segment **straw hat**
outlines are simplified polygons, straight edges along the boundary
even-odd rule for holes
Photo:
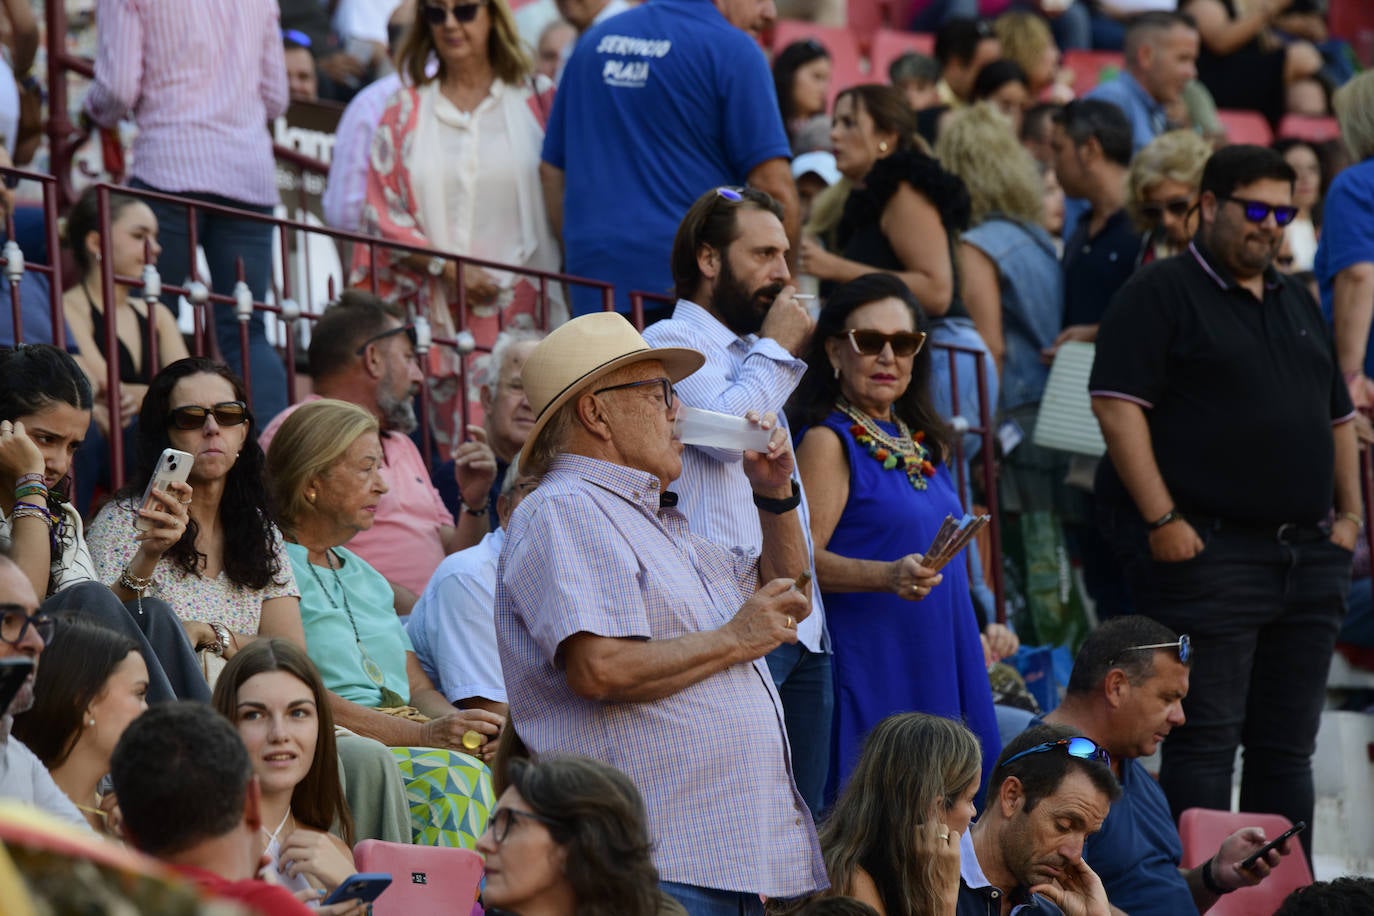
[[[676,382],[699,369],[706,359],[700,351],[687,348],[651,348],[628,320],[616,312],[596,312],[574,318],[553,331],[537,345],[524,364],[521,372],[524,391],[537,417],[520,455],[521,463],[527,463],[534,444],[550,419],[562,407],[598,379],[621,367],[648,360],[660,360],[670,381]]]

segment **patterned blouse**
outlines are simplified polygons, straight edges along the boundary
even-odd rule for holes
[[[279,570],[274,582],[259,591],[236,585],[222,571],[214,580],[188,573],[173,561],[160,561],[154,569],[153,585],[147,594],[167,601],[182,620],[223,624],[236,633],[252,635],[258,633],[263,601],[279,597],[299,597],[300,593],[280,533],[273,526],[274,553]],[[135,507],[130,500],[115,500],[105,504],[91,525],[87,541],[102,581],[114,581],[135,555],[139,544],[134,539]]]

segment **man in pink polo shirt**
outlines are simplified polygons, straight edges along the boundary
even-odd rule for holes
[[[397,614],[407,615],[441,561],[449,553],[477,544],[488,531],[487,504],[473,505],[464,501],[457,523],[432,484],[423,457],[408,435],[417,425],[412,402],[422,378],[415,356],[413,329],[379,298],[353,289],[343,294],[314,326],[308,354],[315,392],[300,403],[325,397],[352,402],[372,412],[378,418],[385,461],[381,474],[390,489],[381,498],[373,527],[356,535],[347,545],[386,577],[395,592]],[[496,474],[496,461],[481,427],[468,427],[472,438],[456,450],[454,476],[461,492],[484,500]],[[294,406],[275,416],[259,436],[264,450]]]

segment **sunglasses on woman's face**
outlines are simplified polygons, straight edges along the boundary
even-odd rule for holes
[[[1166,212],[1177,218],[1185,217],[1193,205],[1190,197],[1179,197],[1160,203],[1149,203],[1140,205],[1140,212],[1146,219],[1152,222],[1159,222]]]
[[[840,336],[846,336],[856,353],[867,356],[879,356],[887,345],[891,345],[894,356],[903,358],[915,355],[922,347],[926,339],[926,334],[922,332],[899,332],[888,334],[873,330],[861,329],[850,329]]]
[[[483,4],[479,2],[457,4],[451,7],[438,4],[424,4],[422,8],[424,17],[429,24],[436,27],[444,26],[450,13],[452,13],[454,20],[459,23],[470,23],[476,18],[479,9]]]
[[[189,405],[172,409],[168,415],[168,424],[182,430],[195,430],[203,428],[209,416],[213,415],[217,424],[222,427],[236,426],[245,423],[248,419],[246,403],[236,400],[218,403],[208,408],[197,405]]]

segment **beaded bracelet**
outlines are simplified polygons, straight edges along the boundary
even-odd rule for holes
[[[118,584],[135,593],[137,610],[140,618],[143,614],[142,601],[143,595],[153,584],[153,577],[146,578],[134,576],[127,566],[122,572],[118,580]]]

